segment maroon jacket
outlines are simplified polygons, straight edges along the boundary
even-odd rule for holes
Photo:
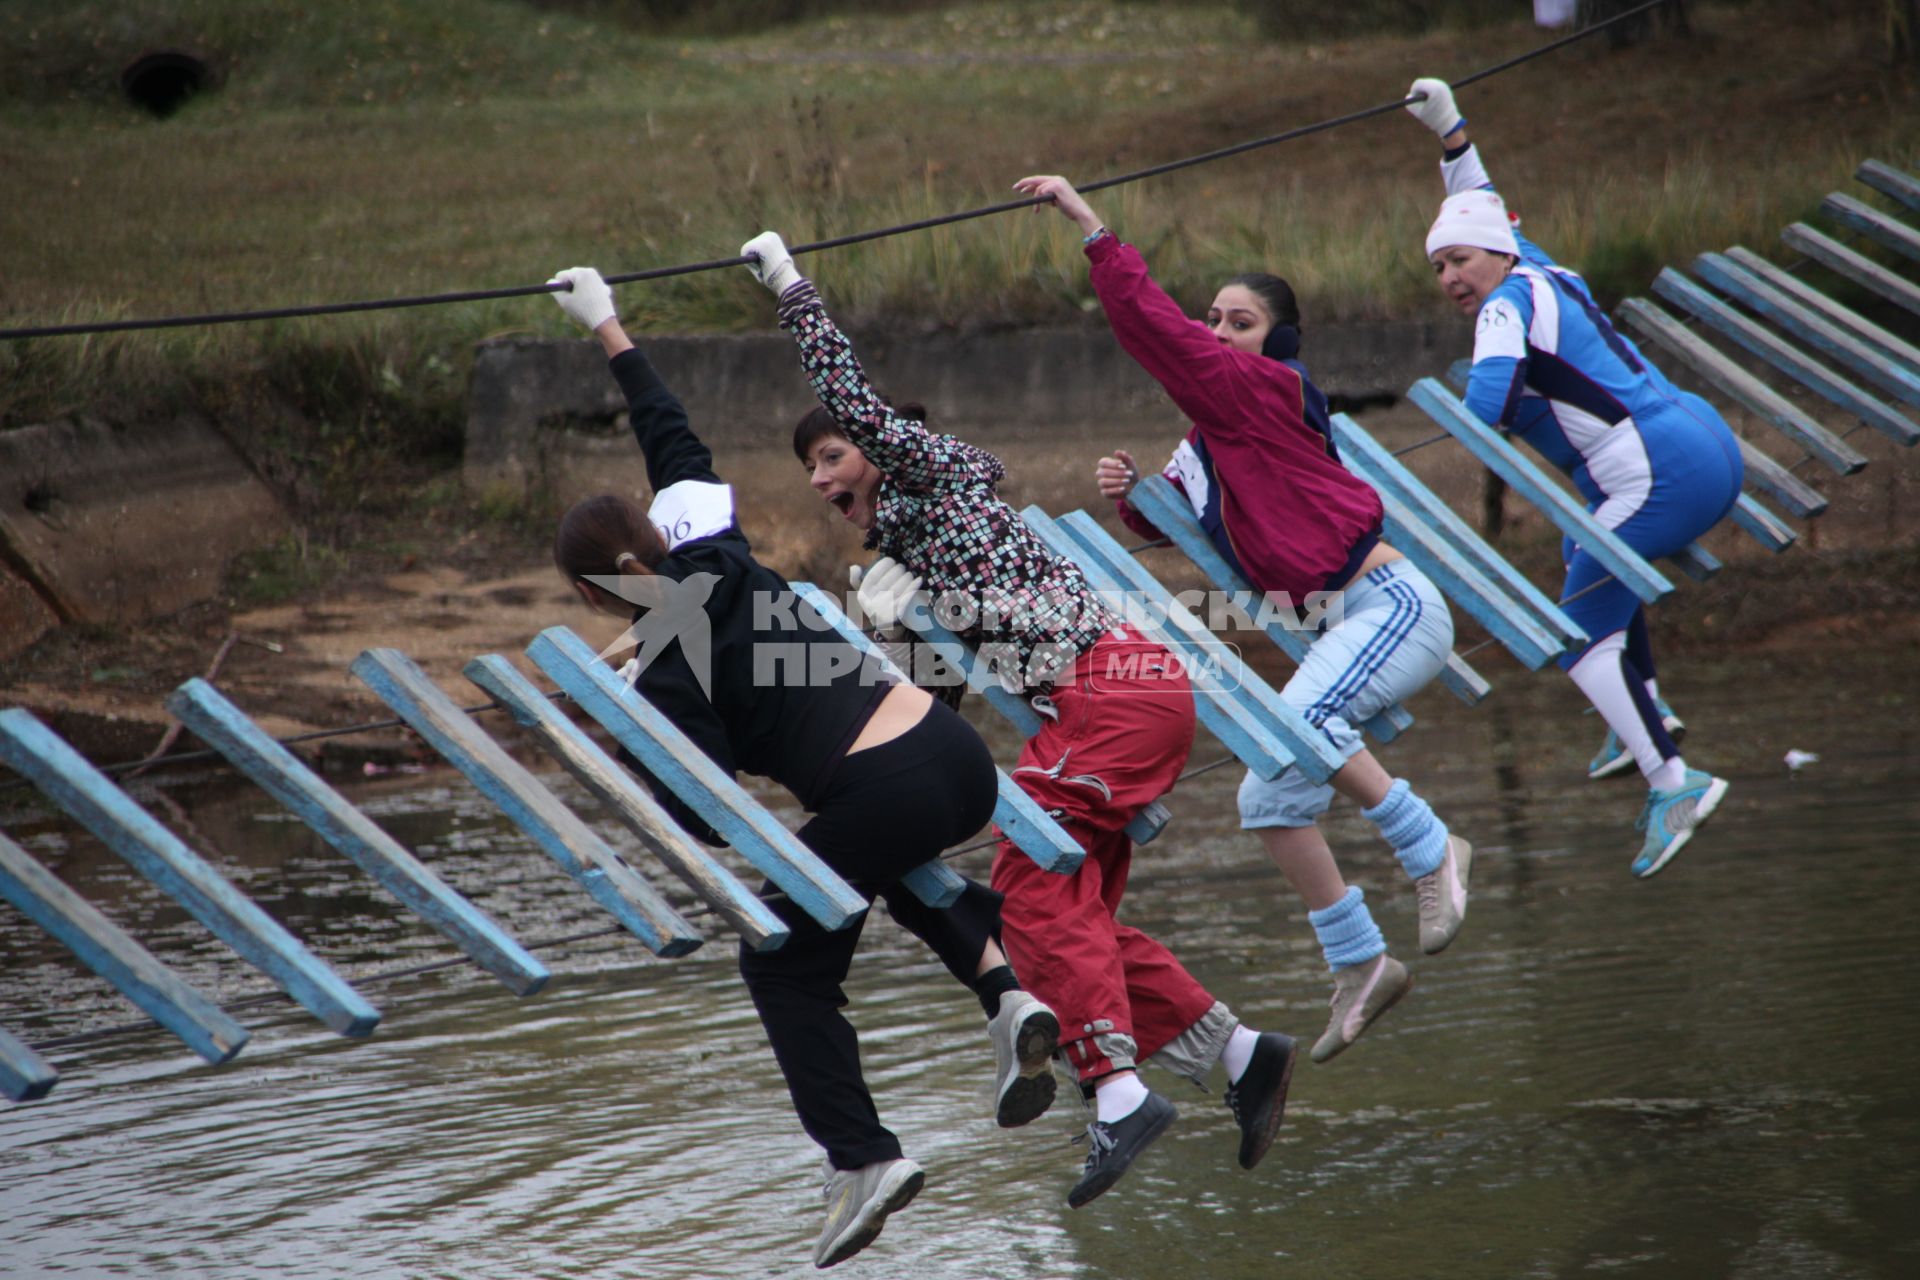
[[[1228,347],[1202,324],[1188,318],[1151,278],[1137,249],[1105,234],[1087,247],[1093,285],[1121,347],[1160,383],[1205,443],[1220,490],[1220,514],[1235,556],[1256,589],[1286,593],[1297,602],[1310,592],[1342,587],[1378,538],[1383,509],[1377,493],[1330,454],[1327,438],[1306,421],[1303,377],[1285,362]]]

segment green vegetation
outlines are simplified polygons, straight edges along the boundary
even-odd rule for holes
[[[529,284],[574,261],[617,271],[727,256],[764,226],[799,242],[998,201],[1022,173],[1057,170],[1086,180],[1241,141],[1397,97],[1415,73],[1464,74],[1534,46],[1545,36],[1525,20],[1489,21],[1473,0],[1348,5],[1373,30],[1446,29],[1354,39],[1314,17],[1326,6],[1245,1],[1234,7],[1021,0],[942,5],[768,0],[697,6],[681,0],[371,0],[331,7],[272,0],[18,0],[0,10],[0,161],[16,179],[0,209],[0,325],[257,308]],[[1764,249],[1869,153],[1910,162],[1920,151],[1913,85],[1880,65],[1885,17],[1761,1],[1690,9],[1693,34],[1613,54],[1598,40],[1464,91],[1463,106],[1526,230],[1614,296],[1643,288],[1657,266],[1738,241]],[[567,331],[557,308],[528,298],[355,317],[0,345],[0,427],[90,408],[124,417],[185,403],[210,413],[314,506],[360,502],[443,469],[456,453],[471,345],[502,333]],[[1191,306],[1223,275],[1259,264],[1288,274],[1315,319],[1442,314],[1417,248],[1438,194],[1431,137],[1394,116],[1098,195],[1095,204]],[[1014,214],[836,251],[805,262],[854,325],[923,328],[1092,322],[1077,238],[1058,218]],[[772,308],[743,270],[623,287],[622,311],[640,331],[733,330],[769,325]],[[121,99],[116,77],[134,53],[163,46],[196,50],[217,67],[219,83],[160,120]]]

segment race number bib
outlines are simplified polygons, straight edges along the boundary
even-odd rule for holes
[[[659,532],[668,550],[673,551],[686,542],[723,532],[735,523],[734,505],[730,486],[723,483],[683,480],[658,491],[647,515]]]
[[[1526,327],[1519,309],[1510,298],[1496,296],[1482,307],[1477,322],[1473,358],[1475,362],[1491,357],[1526,358]]]

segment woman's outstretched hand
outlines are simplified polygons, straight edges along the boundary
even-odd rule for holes
[[[744,244],[741,249],[741,255],[754,260],[746,264],[755,277],[778,297],[801,278],[781,237],[774,231],[765,231]]]
[[[1424,101],[1405,103],[1406,110],[1444,141],[1465,126],[1466,122],[1458,110],[1451,88],[1444,80],[1432,77],[1421,77],[1412,82],[1407,95],[1409,99],[1417,95],[1424,95]]]
[[[1113,455],[1100,458],[1096,466],[1095,477],[1099,491],[1104,498],[1124,500],[1141,478],[1133,456],[1126,450],[1116,449]]]
[[[552,296],[566,315],[587,330],[592,331],[617,315],[611,291],[597,270],[591,267],[574,267],[560,271],[546,282],[550,285],[566,284],[570,287],[555,292]]]
[[[1014,184],[1015,189],[1026,195],[1050,199],[1064,216],[1075,222],[1087,236],[1091,236],[1104,225],[1068,180],[1057,175],[1037,175],[1024,178]]]

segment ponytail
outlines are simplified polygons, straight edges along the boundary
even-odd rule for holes
[[[635,502],[617,495],[601,495],[577,501],[563,516],[556,532],[553,553],[556,567],[571,582],[595,577],[628,574],[650,575],[668,553],[658,531]]]

